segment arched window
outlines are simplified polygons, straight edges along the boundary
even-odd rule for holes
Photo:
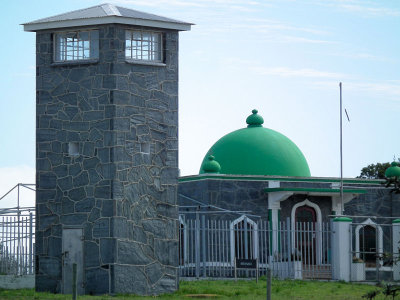
[[[246,259],[256,259],[258,251],[258,244],[257,225],[254,221],[243,215],[239,218],[235,220],[231,223],[231,261],[233,262],[235,258]]]
[[[383,231],[381,226],[377,224],[369,218],[356,227],[355,232],[355,252],[356,256],[364,260],[370,267],[374,267],[376,262],[376,255],[379,253],[383,253]]]

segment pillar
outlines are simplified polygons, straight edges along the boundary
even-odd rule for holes
[[[400,264],[399,257],[400,237],[400,219],[395,219],[392,223],[392,246],[393,258],[394,262],[398,262],[393,264],[393,280],[400,280]]]
[[[351,239],[350,226],[352,222],[352,219],[347,217],[338,217],[333,220],[332,255],[333,279],[346,281],[350,281],[351,247]]]

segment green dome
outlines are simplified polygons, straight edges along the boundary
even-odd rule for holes
[[[205,174],[206,173],[219,173],[221,169],[220,165],[215,159],[214,161],[214,156],[210,155],[209,155],[207,160],[204,163],[202,168]]]
[[[220,167],[219,173],[224,174],[249,175],[267,175],[307,177],[311,176],[308,164],[304,156],[298,147],[289,139],[285,136],[273,130],[262,127],[263,118],[257,114],[257,110],[253,110],[253,114],[246,119],[248,127],[234,131],[224,136],[215,143],[208,151],[203,160],[200,170],[200,174],[206,173],[209,155],[213,155],[219,163]]]
[[[385,177],[389,178],[393,178],[395,177],[400,178],[400,168],[398,163],[396,162],[392,162],[391,165],[391,167],[387,168],[385,172]]]

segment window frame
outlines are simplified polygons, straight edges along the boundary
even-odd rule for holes
[[[164,42],[165,39],[163,31],[140,29],[125,29],[125,35],[124,50],[125,60],[128,62],[143,64],[165,65]],[[143,39],[143,33],[150,34],[150,38],[151,36],[147,57],[150,57],[152,53],[156,53],[159,57],[159,59],[153,59],[149,58],[147,59],[143,58],[143,44],[146,40]],[[140,40],[136,40],[141,43],[138,47],[140,51],[141,58],[138,58],[138,55],[134,56],[133,53],[134,49],[133,42],[134,41],[133,36],[134,33],[140,33]],[[159,44],[157,52],[153,47],[154,43],[152,39],[155,35],[159,36],[159,40],[155,43]],[[130,42],[130,56],[127,55],[128,49],[128,41]],[[130,34],[130,39],[128,40],[127,35]]]
[[[99,35],[99,31],[98,27],[93,29],[89,29],[73,30],[54,32],[53,35],[53,64],[69,64],[89,62],[97,62],[99,59],[100,50]],[[73,41],[72,43],[77,43],[78,46],[73,45],[74,49],[72,51],[74,56],[75,52],[75,47],[78,47],[78,58],[68,59],[68,51],[65,49],[68,45],[67,39],[69,34],[72,35],[77,35],[77,42]],[[87,57],[79,58],[79,42],[83,42],[88,41],[88,48],[86,49],[90,55]],[[79,37],[84,33],[88,33],[88,40],[79,39]],[[59,36],[62,36],[62,43],[59,43]],[[61,44],[63,44],[64,51],[61,51]],[[83,53],[85,50],[85,45],[83,45]],[[93,36],[93,32],[97,32],[96,35]],[[93,47],[93,43],[98,43]],[[63,57],[65,59],[60,59]]]

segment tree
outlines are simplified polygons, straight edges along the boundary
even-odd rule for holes
[[[388,167],[390,167],[390,163],[388,161],[387,163],[383,163],[371,164],[366,167],[362,168],[361,171],[360,176],[357,176],[357,178],[374,179],[385,179],[385,172]]]

